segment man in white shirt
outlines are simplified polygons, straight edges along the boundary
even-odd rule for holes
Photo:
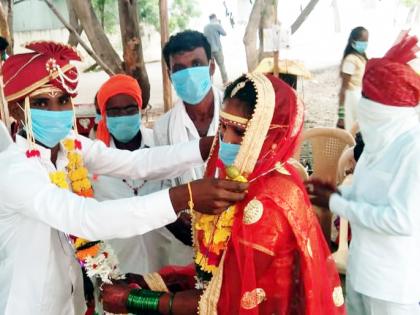
[[[16,144],[9,145],[0,155],[0,313],[8,315],[45,314],[83,314],[84,310],[81,282],[81,272],[73,250],[66,235],[70,234],[90,240],[130,237],[146,233],[176,220],[176,213],[188,207],[188,200],[193,200],[196,210],[211,213],[217,213],[231,203],[243,198],[244,185],[227,181],[203,180],[191,184],[191,194],[186,185],[164,190],[147,196],[100,202],[92,198],[86,198],[61,187],[68,185],[76,192],[76,182],[68,172],[72,159],[63,144],[62,139],[75,139],[85,166],[91,173],[125,178],[158,180],[162,178],[176,176],[191,165],[201,165],[209,150],[209,139],[167,147],[139,150],[133,152],[108,148],[99,141],[94,142],[71,132],[74,116],[71,98],[77,93],[78,74],[76,68],[70,64],[70,60],[80,60],[78,53],[70,46],[48,42],[33,42],[25,46],[33,52],[11,56],[4,64],[5,93],[9,104],[11,114],[18,120],[22,120],[23,111],[26,128],[16,139]],[[59,185],[52,179],[58,172],[67,175]]]
[[[419,266],[420,256],[420,200],[419,196],[420,186],[420,125],[415,108],[420,102],[420,78],[406,63],[415,57],[417,38],[405,35],[399,43],[395,46],[382,59],[373,59],[368,62],[363,80],[363,97],[358,106],[358,115],[361,133],[365,144],[363,152],[356,166],[351,187],[340,187],[338,191],[327,185],[316,181],[307,184],[308,190],[313,196],[313,203],[330,208],[336,214],[349,220],[352,228],[352,236],[346,277],[347,309],[349,315],[420,315],[420,270]]]
[[[142,107],[141,90],[136,80],[130,76],[119,74],[107,80],[98,91],[98,109],[101,116],[97,139],[103,141],[107,146],[124,150],[134,151],[154,146],[153,131],[141,125],[141,111]],[[160,228],[147,233],[130,238],[108,240],[120,262],[120,270],[125,273],[145,274],[159,269],[171,263],[170,249],[173,242],[180,242],[165,228]],[[162,181],[135,180],[105,176],[94,176],[93,186],[95,191],[95,198],[100,201],[146,195],[155,191],[162,190]]]
[[[163,55],[174,87],[179,99],[171,110],[163,115],[155,124],[154,129],[155,145],[169,145],[199,139],[205,136],[215,136],[218,126],[219,110],[223,100],[222,92],[212,85],[211,79],[215,70],[215,65],[211,53],[211,48],[205,36],[200,32],[188,30],[171,36],[163,49]],[[192,262],[191,235],[187,223],[184,227],[182,219],[168,227],[184,244],[174,238],[170,264],[185,265]],[[163,182],[164,187],[170,187],[204,177],[204,165],[198,167],[192,168],[177,178]]]

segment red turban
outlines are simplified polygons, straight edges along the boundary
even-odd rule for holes
[[[81,61],[81,57],[78,53],[76,49],[68,45],[64,44],[47,41],[37,41],[26,44],[24,47],[34,52],[12,55],[4,62],[3,69],[3,73],[5,85],[4,89],[7,101],[10,101],[22,99],[45,84],[51,84],[67,92],[73,97],[77,95],[78,74],[77,69],[69,62],[73,60]]]
[[[418,50],[417,44],[418,40],[416,36],[410,36],[406,33],[398,43],[389,50],[383,58],[375,58],[368,61],[363,80],[363,95],[373,101],[386,105],[406,107],[413,107],[418,105],[420,100],[420,77],[407,63],[416,58],[415,54]]]
[[[137,81],[132,77],[127,75],[121,74],[117,74],[108,79],[100,88],[97,94],[97,99],[102,118],[98,125],[97,133],[96,134],[96,138],[104,142],[108,147],[110,143],[110,135],[106,123],[106,104],[109,99],[114,96],[120,94],[125,94],[130,96],[134,98],[139,108],[142,109],[142,103],[141,90],[139,85]]]

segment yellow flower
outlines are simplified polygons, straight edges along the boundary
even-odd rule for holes
[[[73,170],[74,171],[69,171],[69,177],[71,181],[83,180],[84,179],[88,176],[88,170],[84,167],[80,167]]]
[[[55,171],[57,172],[53,172],[49,173],[49,175],[51,182],[55,184],[57,186],[63,189],[67,189],[69,188],[68,184],[66,180],[66,176],[65,172],[61,171]]]
[[[80,154],[72,152],[69,152],[67,156],[69,161],[68,166],[69,169],[72,170],[76,169],[77,168],[82,166],[82,158]]]
[[[201,247],[195,244],[195,262],[202,270],[213,273],[219,267],[208,263],[207,255],[210,253],[220,255],[226,248],[227,243],[230,237],[236,211],[235,204],[219,216],[198,214],[194,212],[193,213],[195,220],[194,228],[199,231],[203,231],[203,238],[199,240],[205,247],[201,253]],[[226,168],[227,177],[235,181],[242,182],[246,182],[248,181],[246,177],[240,174],[239,170],[234,165]]]
[[[213,265],[209,265],[207,259],[204,255],[199,252],[197,252],[197,254],[195,258],[195,263],[200,266],[200,269],[206,272],[212,273],[216,271],[218,267]]]
[[[74,181],[70,184],[72,184],[72,188],[73,192],[78,193],[80,193],[82,190],[82,181]]]
[[[75,148],[75,144],[73,139],[65,139],[63,142],[63,144],[66,150],[69,151],[73,151]]]
[[[74,247],[77,249],[84,245],[88,243],[88,241],[84,239],[80,238],[76,238],[75,242],[74,243]]]
[[[78,181],[72,181],[72,186],[73,192],[78,193],[82,192],[83,190],[87,190],[91,188],[91,184],[88,178],[84,178],[86,179],[76,180]]]

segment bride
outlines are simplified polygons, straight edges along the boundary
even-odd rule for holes
[[[142,276],[128,275],[126,281],[103,287],[103,303],[106,310],[114,313],[163,314],[231,314],[251,314],[255,315],[288,314],[324,315],[345,314],[344,299],[335,266],[304,188],[299,176],[287,161],[294,153],[303,125],[303,106],[292,89],[276,77],[259,74],[249,74],[242,76],[227,87],[220,116],[219,138],[215,141],[206,172],[207,177],[223,177],[250,183],[247,197],[218,216],[203,215],[193,211],[193,237],[195,249],[194,266],[165,268],[159,272]],[[194,199],[194,192],[190,191],[191,207]],[[141,287],[133,290],[133,284]]]

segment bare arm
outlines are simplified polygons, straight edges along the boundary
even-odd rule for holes
[[[339,106],[344,106],[345,98],[345,93],[346,91],[349,87],[351,76],[350,74],[342,73],[341,72],[342,81],[341,90],[340,88],[339,97]]]
[[[198,306],[200,298],[203,292],[200,290],[195,289],[193,290],[183,291],[175,294],[173,298],[172,309],[170,312],[169,301],[170,303],[170,294],[165,294],[160,298],[159,305],[159,313],[163,315],[186,315],[197,314]]]
[[[350,74],[342,73],[341,74],[342,80],[342,84],[339,93],[339,101],[338,116],[337,127],[340,128],[344,129],[345,126],[344,121],[344,113],[345,93],[346,91],[349,87],[351,76]]]

